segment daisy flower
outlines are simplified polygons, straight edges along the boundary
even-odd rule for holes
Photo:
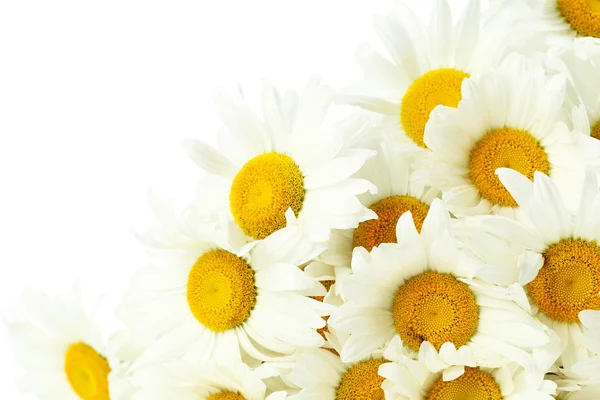
[[[427,180],[444,192],[443,198],[450,211],[458,216],[482,214],[500,214],[515,217],[517,203],[495,175],[496,168],[504,167],[511,168],[532,179],[535,170],[549,174],[561,187],[572,188],[574,179],[583,174],[585,165],[600,158],[600,146],[589,137],[576,132],[570,132],[567,127],[559,118],[564,99],[565,79],[562,75],[547,76],[541,67],[521,56],[512,55],[496,70],[482,75],[477,79],[466,80],[462,87],[462,101],[456,108],[441,106],[433,111],[425,132],[425,141],[431,150]]]
[[[249,241],[261,239],[286,226],[290,220],[296,220],[312,241],[326,241],[332,228],[342,229],[354,227],[360,222],[371,217],[371,212],[356,199],[356,195],[375,189],[370,183],[361,179],[350,178],[374,153],[368,149],[346,149],[345,141],[360,132],[365,126],[354,126],[352,131],[330,129],[323,123],[331,104],[332,90],[320,84],[319,79],[311,79],[302,93],[288,92],[281,96],[270,84],[265,84],[262,93],[262,117],[256,114],[245,101],[241,93],[228,95],[220,91],[215,95],[216,107],[226,127],[218,136],[218,150],[202,142],[190,139],[184,144],[192,160],[208,173],[209,196],[204,196],[203,205],[206,213],[217,212],[235,223]]]
[[[430,23],[424,24],[404,1],[397,1],[393,10],[386,16],[379,16],[374,19],[374,27],[390,58],[384,57],[369,45],[364,45],[358,49],[357,59],[364,72],[364,80],[345,89],[339,97],[340,101],[358,106],[381,115],[383,128],[390,134],[422,147],[426,146],[423,136],[430,112],[438,105],[456,107],[462,98],[461,85],[464,79],[474,76],[498,64],[517,41],[524,42],[523,31],[517,27],[519,13],[512,12],[511,1],[506,1],[499,7],[482,11],[480,0],[469,0],[465,11],[454,24],[450,4],[445,0],[436,0],[433,5]]]
[[[538,28],[552,34],[549,39],[551,43],[563,37],[563,39],[583,36],[600,37],[600,4],[594,0],[527,0],[527,2],[535,13],[542,23]]]
[[[407,359],[401,359],[396,362],[390,362],[383,364],[378,371],[385,379],[382,385],[387,399],[402,400],[431,400],[464,399],[507,400],[550,400],[555,398],[556,390],[556,384],[548,380],[544,380],[544,373],[524,369],[516,363],[509,363],[495,368],[477,367],[467,367],[459,374],[432,373],[421,361]]]
[[[386,360],[375,358],[369,358],[350,364],[343,363],[337,354],[321,349],[304,351],[298,358],[286,379],[300,389],[298,393],[289,397],[290,400],[309,400],[313,399],[326,400],[354,400],[383,399],[384,395],[381,385],[384,378],[378,374],[379,368]]]
[[[197,364],[213,359],[221,361],[241,360],[251,363],[277,355],[293,353],[297,348],[311,348],[323,345],[323,339],[316,330],[326,325],[321,316],[329,315],[330,306],[308,297],[324,295],[326,291],[321,284],[298,268],[319,254],[322,249],[303,240],[294,226],[282,229],[257,242],[243,253],[237,253],[227,246],[228,240],[218,239],[216,233],[207,234],[193,215],[185,212],[179,216],[156,198],[151,198],[151,205],[162,225],[139,235],[151,248],[162,250],[154,259],[158,264],[137,271],[118,311],[119,317],[134,337],[155,339],[154,343],[134,361],[133,369],[177,358]]]
[[[121,363],[93,323],[93,307],[84,301],[80,288],[76,287],[70,297],[50,297],[44,294],[31,292],[24,293],[20,318],[6,323],[14,352],[15,360],[23,370],[23,375],[18,378],[17,385],[23,392],[32,393],[40,399],[91,400],[107,400],[111,398],[118,398],[122,390],[112,386],[115,375],[121,368]]]
[[[512,169],[499,169],[497,173],[501,181],[521,208],[521,222],[497,216],[489,216],[476,219],[472,222],[497,238],[507,241],[511,245],[504,250],[520,250],[517,263],[513,265],[505,264],[505,268],[499,268],[497,272],[518,279],[518,283],[525,288],[537,318],[554,331],[562,341],[561,355],[557,365],[563,368],[570,368],[579,361],[594,355],[584,344],[585,327],[582,323],[581,313],[586,310],[600,310],[600,222],[597,211],[600,201],[600,191],[595,174],[588,169],[583,187],[579,192],[581,201],[578,211],[573,215],[568,211],[558,188],[546,175],[536,171],[533,182]],[[480,254],[486,254],[479,248]]]
[[[377,194],[366,193],[359,196],[361,202],[375,213],[376,218],[361,222],[355,229],[339,230],[332,231],[327,249],[318,259],[333,267],[336,280],[336,289],[340,294],[344,279],[350,272],[351,259],[353,248],[362,247],[369,251],[383,243],[396,243],[396,227],[399,217],[409,210],[419,232],[427,214],[432,200],[439,195],[439,191],[434,188],[417,184],[413,178],[416,155],[405,148],[400,146],[391,138],[386,138],[372,146],[377,151],[377,155],[368,161],[357,175],[372,182],[377,188]]]
[[[516,361],[527,367],[531,365],[530,355],[535,349],[540,351],[551,341],[542,326],[525,310],[528,306],[523,293],[514,288],[506,289],[486,284],[477,278],[477,270],[481,263],[460,251],[453,236],[449,216],[440,199],[435,199],[432,204],[419,234],[409,212],[405,214],[399,220],[396,232],[398,243],[380,245],[369,253],[363,248],[355,248],[352,261],[352,275],[346,279],[343,293],[349,301],[332,313],[328,323],[337,331],[351,335],[342,347],[341,358],[344,362],[357,361],[388,345],[395,339],[401,341],[405,353],[424,358],[427,367],[436,372],[451,366],[478,366],[495,365],[505,359]]]
[[[182,400],[281,400],[286,399],[286,392],[279,392],[267,394],[267,388],[260,378],[246,365],[242,363],[228,364],[219,363],[213,360],[210,364],[201,367],[192,365],[181,361],[174,361],[140,370],[133,379],[138,382],[139,388],[131,398],[133,400],[163,400],[169,398],[174,398]]]

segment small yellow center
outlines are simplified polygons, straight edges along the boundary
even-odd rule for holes
[[[413,217],[416,228],[420,232],[424,220],[429,210],[429,206],[414,197],[408,196],[390,196],[372,204],[369,208],[377,214],[378,218],[376,219],[361,222],[354,232],[353,239],[353,247],[364,247],[367,251],[371,251],[373,247],[378,246],[383,243],[396,243],[396,226],[399,219],[405,212],[410,211]]]
[[[378,373],[378,368],[386,361],[382,360],[367,360],[359,363],[351,367],[342,377],[337,392],[336,400],[384,400],[385,396],[381,386],[384,380]]]
[[[519,172],[532,180],[535,171],[540,171],[546,174],[551,170],[547,155],[535,137],[526,131],[510,128],[502,128],[491,131],[478,141],[471,151],[469,165],[469,177],[474,185],[479,191],[482,197],[495,204],[508,207],[516,207],[517,203],[503,185],[495,173],[497,168],[510,168]]]
[[[600,37],[600,1],[596,0],[557,0],[557,6],[558,10],[565,20],[571,25],[572,29],[576,31],[579,36],[585,36]]]
[[[245,397],[240,394],[235,392],[225,391],[210,396],[205,400],[246,400]]]
[[[406,281],[396,292],[392,310],[396,330],[405,344],[414,351],[419,351],[420,346],[423,341],[429,341],[438,351],[444,342],[452,342],[458,348],[468,342],[477,329],[479,318],[479,309],[474,295],[466,284],[459,281],[452,275],[434,272],[425,272]]]
[[[533,281],[527,285],[527,289],[534,304],[538,306],[539,310],[551,318],[564,322],[579,322],[579,312],[587,309],[600,310],[600,248],[596,243],[578,239],[563,239],[548,248],[544,253],[544,264]]]
[[[438,378],[429,391],[426,400],[502,400],[501,388],[490,373],[483,371],[478,368],[474,368],[466,367],[464,373],[459,377],[450,381],[443,381],[442,377]]]
[[[417,144],[422,147],[426,147],[423,139],[425,127],[431,112],[436,106],[441,105],[452,107],[456,107],[462,98],[461,87],[463,80],[469,77],[469,74],[453,68],[443,68],[434,70],[428,71],[413,82],[406,92],[403,98],[400,113],[400,120],[402,127],[407,135]]]
[[[290,207],[297,217],[303,205],[305,193],[303,176],[299,168],[289,156],[280,153],[270,152],[255,157],[246,163],[240,170],[233,181],[230,192],[230,208],[236,223],[243,231],[247,235],[257,239],[262,239],[274,232],[286,226],[285,213]]]
[[[249,317],[256,301],[257,291],[255,287],[254,274],[252,269],[246,261],[225,250],[212,250],[199,257],[189,273],[187,284],[187,299],[191,312],[199,322],[207,328],[215,332],[222,332],[243,324]]]
[[[600,140],[600,121],[599,121],[595,123],[591,129],[590,135],[594,138]]]
[[[80,342],[69,346],[65,355],[65,362],[64,366],[68,381],[76,394],[83,400],[109,400],[108,376],[111,370],[106,359],[87,344]]]

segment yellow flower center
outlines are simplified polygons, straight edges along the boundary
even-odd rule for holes
[[[600,37],[600,0],[557,0],[557,8],[563,17],[580,36],[587,36]]]
[[[527,289],[534,304],[538,306],[539,310],[551,318],[564,322],[579,322],[579,312],[587,309],[600,310],[600,247],[596,243],[578,239],[563,239],[547,248],[544,254],[544,264],[533,281],[527,285]]]
[[[590,135],[594,138],[600,140],[600,121],[599,121],[595,123],[591,129]]]
[[[463,80],[469,77],[469,74],[452,68],[444,68],[428,71],[413,82],[406,92],[403,98],[400,113],[400,122],[406,134],[417,144],[422,147],[426,147],[423,139],[425,127],[431,112],[436,106],[441,105],[452,107],[456,107],[462,98],[461,87]]]
[[[221,392],[210,396],[205,400],[246,400],[245,397],[238,393],[227,391],[223,392]]]
[[[545,151],[534,136],[524,130],[509,128],[492,130],[479,140],[471,151],[469,165],[469,177],[474,185],[479,191],[482,197],[495,204],[508,207],[516,207],[517,203],[502,184],[495,173],[497,168],[510,168],[519,172],[532,180],[536,170],[547,174],[551,168]]]
[[[64,368],[69,382],[74,392],[83,400],[109,400],[108,376],[111,370],[106,359],[87,344],[80,342],[79,343],[71,344],[66,351]]]
[[[381,386],[384,380],[378,373],[379,366],[386,362],[383,360],[367,360],[359,363],[353,366],[342,376],[339,387],[337,389],[337,395],[336,400],[384,400],[385,396]]]
[[[405,212],[410,211],[412,215],[417,230],[420,231],[424,220],[429,210],[429,206],[415,198],[410,196],[390,196],[372,204],[369,208],[377,214],[378,219],[361,222],[354,232],[353,239],[353,247],[363,246],[367,251],[371,251],[373,247],[378,246],[383,243],[396,243],[396,227],[398,220]]]
[[[444,342],[452,342],[458,348],[468,342],[477,329],[479,318],[479,309],[474,295],[466,284],[459,281],[452,275],[434,272],[425,272],[406,281],[396,292],[392,310],[396,330],[405,344],[414,351],[419,351],[420,346],[423,341],[429,341],[438,351]]]
[[[478,368],[474,368],[466,367],[464,373],[459,377],[450,381],[443,381],[442,377],[438,378],[429,391],[426,400],[502,400],[501,388],[490,373],[483,371]]]
[[[230,208],[236,223],[243,230],[245,234],[256,239],[262,239],[274,232],[286,226],[285,213],[290,207],[297,217],[303,205],[305,193],[303,176],[299,168],[289,156],[280,153],[270,152],[255,157],[246,163],[240,170],[233,181],[230,192]]]
[[[207,328],[215,332],[222,332],[238,326],[245,322],[250,315],[256,301],[257,291],[255,285],[253,269],[243,259],[225,250],[212,250],[199,257],[189,273],[187,284],[187,299],[191,312],[199,322]]]

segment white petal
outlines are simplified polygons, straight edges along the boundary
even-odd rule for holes
[[[202,169],[211,173],[225,177],[234,176],[237,169],[231,162],[231,161],[222,155],[215,149],[211,146],[203,142],[192,139],[184,139],[183,145],[189,157]]]

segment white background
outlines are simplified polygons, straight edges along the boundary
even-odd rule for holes
[[[147,217],[145,194],[150,185],[166,196],[186,200],[202,173],[185,157],[180,147],[181,137],[196,137],[211,142],[218,124],[212,104],[212,89],[219,84],[251,83],[267,77],[282,87],[301,87],[312,73],[321,73],[327,83],[339,87],[360,77],[353,60],[355,48],[361,41],[374,41],[369,15],[385,13],[391,6],[391,0],[271,0],[119,1],[5,0],[0,5],[0,313],[10,312],[24,287],[31,287],[55,293],[67,290],[75,278],[81,280],[88,293],[116,295],[126,287],[131,272],[144,264],[144,258],[130,232],[131,223]],[[12,380],[16,372],[11,363],[3,325],[0,329],[0,399],[28,399],[16,392]],[[430,5],[428,1],[414,0],[425,14]]]

